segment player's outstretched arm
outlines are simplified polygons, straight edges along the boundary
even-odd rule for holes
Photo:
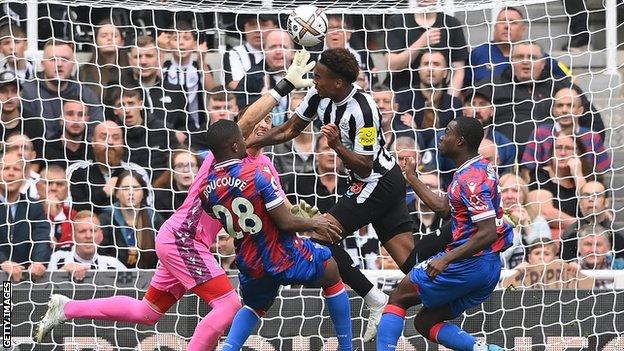
[[[341,239],[340,234],[340,229],[336,226],[324,216],[318,216],[313,218],[307,219],[293,215],[285,204],[283,202],[282,204],[272,209],[268,212],[271,218],[280,230],[291,233],[298,232],[314,231],[317,234],[323,239],[332,242]]]
[[[441,196],[430,190],[426,185],[419,180],[416,174],[416,166],[414,158],[408,158],[406,167],[405,176],[407,181],[411,186],[419,198],[433,211],[443,217],[448,217],[450,214],[450,207],[447,195]]]
[[[302,78],[313,69],[315,65],[315,61],[309,62],[310,54],[304,49],[296,52],[292,64],[288,69],[285,77],[272,89],[255,102],[246,108],[240,117],[238,124],[241,129],[244,138],[248,138],[256,124],[269,114],[282,98],[290,93],[293,89],[297,89],[311,87],[314,81]],[[263,144],[259,143],[253,144],[248,143],[248,147],[260,147],[274,144]],[[294,138],[295,135],[290,138]]]

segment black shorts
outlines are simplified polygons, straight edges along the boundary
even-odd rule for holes
[[[375,230],[381,243],[384,244],[398,234],[412,231],[412,223],[406,201],[406,184],[402,172],[399,167],[396,165],[382,177],[376,181],[367,183],[358,181],[352,181],[347,191],[328,212],[339,221],[347,233],[351,233],[371,223]]]

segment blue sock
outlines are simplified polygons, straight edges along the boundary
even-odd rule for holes
[[[452,323],[446,322],[440,322],[432,327],[430,334],[432,340],[450,349],[462,351],[472,351],[473,347],[476,343],[476,339],[471,335]],[[437,330],[437,340],[433,340],[436,336],[435,328]]]
[[[339,345],[339,351],[348,351],[352,350],[352,331],[350,305],[348,295],[344,289],[344,284],[341,292],[327,297],[327,288],[325,291],[326,295],[325,300],[328,307],[331,319],[334,325]]]
[[[222,349],[224,351],[236,351],[240,350],[247,339],[260,320],[257,314],[248,306],[244,306],[236,314]]]
[[[392,312],[385,312],[382,316],[378,328],[376,340],[376,349],[379,351],[395,351],[397,346],[398,341],[403,332],[404,326],[405,311],[395,306],[388,305],[385,310],[394,309],[398,311]]]

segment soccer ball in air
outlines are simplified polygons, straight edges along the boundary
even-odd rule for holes
[[[304,47],[309,47],[317,45],[323,41],[328,29],[328,21],[326,16],[322,10],[312,5],[300,5],[289,15],[287,23],[287,29],[291,36],[294,42]]]

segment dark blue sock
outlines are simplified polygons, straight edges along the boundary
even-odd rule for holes
[[[385,312],[382,316],[378,328],[376,343],[376,349],[379,351],[395,351],[397,346],[398,341],[403,332],[405,311],[403,309],[401,313]],[[391,307],[399,309],[395,306],[390,305],[386,307],[386,311]]]
[[[222,349],[224,351],[239,351],[257,324],[260,320],[257,314],[248,306],[245,306],[239,310],[235,316],[225,342]]]
[[[337,337],[340,351],[348,351],[352,350],[352,331],[350,305],[348,295],[344,289],[341,293],[325,298],[329,311],[332,322],[333,322]]]
[[[473,348],[476,342],[475,338],[454,324],[447,322],[440,322],[432,327],[430,334],[432,340],[444,346],[453,350],[466,351],[473,351]]]

